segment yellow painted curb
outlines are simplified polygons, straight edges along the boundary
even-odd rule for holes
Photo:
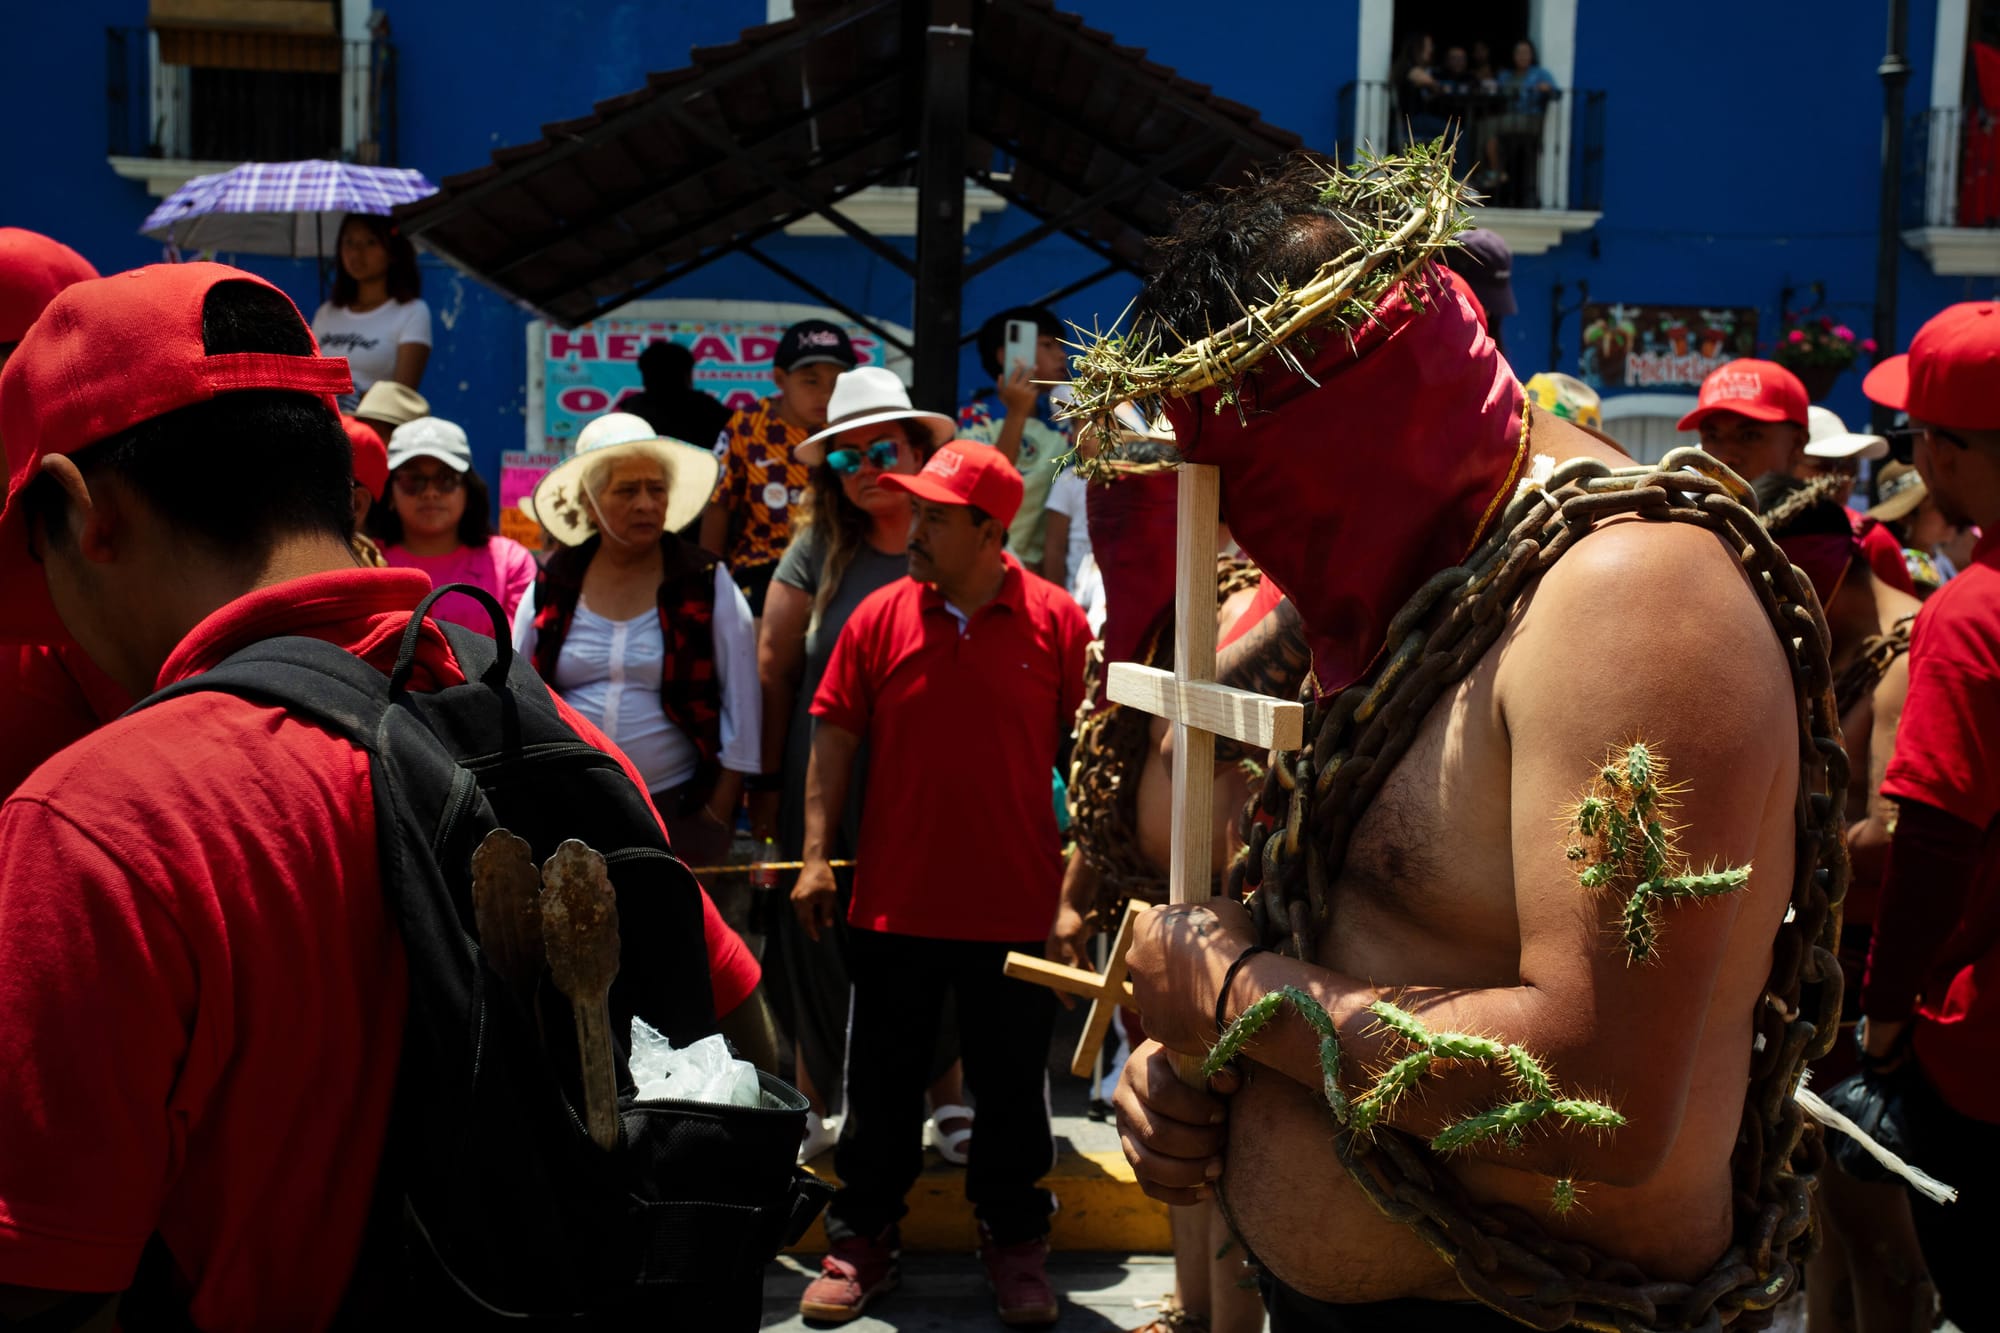
[[[1050,1246],[1056,1251],[1170,1252],[1172,1248],[1167,1206],[1143,1194],[1122,1153],[1064,1152],[1042,1184],[1056,1194],[1060,1205],[1051,1220]],[[964,1252],[977,1248],[978,1234],[972,1207],[965,1197],[965,1171],[927,1154],[927,1166],[908,1196],[909,1213],[900,1224],[903,1250],[912,1252]],[[828,1248],[822,1218],[791,1252],[819,1255]],[[836,1185],[831,1149],[809,1164],[815,1174]]]

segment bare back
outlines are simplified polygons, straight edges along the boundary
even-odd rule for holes
[[[1538,1031],[1555,1033],[1554,1075],[1579,1093],[1633,1108],[1632,1159],[1596,1183],[1547,1143],[1530,1153],[1539,1170],[1495,1156],[1454,1158],[1453,1168],[1476,1199],[1514,1203],[1559,1235],[1572,1234],[1665,1278],[1697,1277],[1728,1245],[1731,1220],[1729,1160],[1743,1111],[1753,1013],[1769,970],[1772,939],[1786,908],[1794,853],[1797,732],[1785,657],[1734,556],[1712,535],[1691,527],[1615,522],[1584,539],[1516,605],[1506,631],[1471,674],[1439,700],[1357,828],[1334,888],[1318,964],[1396,994],[1489,993],[1491,1014],[1539,1007]],[[1246,1088],[1233,1099],[1224,1198],[1250,1249],[1286,1283],[1318,1299],[1465,1298],[1445,1264],[1409,1229],[1382,1216],[1349,1180],[1334,1154],[1325,1102],[1276,1070],[1250,1063]],[[1689,783],[1680,814],[1691,859],[1753,863],[1750,889],[1731,900],[1678,909],[1663,922],[1661,965],[1628,966],[1611,931],[1606,903],[1585,893],[1563,859],[1560,808],[1589,779],[1608,749],[1642,734],[1666,753],[1675,781]],[[1538,413],[1535,452],[1626,462],[1586,433]],[[1580,1207],[1556,1219],[1548,1205],[1554,1170],[1576,1174]],[[1485,1035],[1519,1040],[1503,1020]]]

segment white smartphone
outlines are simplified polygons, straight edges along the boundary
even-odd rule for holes
[[[1037,363],[1038,325],[1032,320],[1008,320],[1005,326],[1002,363],[1003,377],[1012,375],[1017,366],[1024,368],[1031,377],[1034,373]]]

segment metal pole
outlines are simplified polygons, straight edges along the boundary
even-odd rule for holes
[[[1877,347],[1874,357],[1876,362],[1893,353],[1897,345],[1898,284],[1901,244],[1899,225],[1905,97],[1910,68],[1904,56],[1908,22],[1908,0],[1890,0],[1887,49],[1878,70],[1884,88],[1876,288],[1873,334]],[[1891,412],[1877,404],[1872,413],[1873,429],[1879,433],[1890,425]]]
[[[927,0],[929,20],[925,34],[925,79],[918,173],[919,202],[914,303],[915,355],[915,402],[922,408],[952,412],[957,400],[964,243],[963,223],[971,45],[972,0]]]

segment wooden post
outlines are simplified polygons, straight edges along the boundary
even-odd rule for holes
[[[918,169],[918,208],[914,302],[914,400],[924,408],[949,413],[956,410],[962,301],[966,144],[968,133],[973,0],[928,0],[923,61],[924,93]]]

